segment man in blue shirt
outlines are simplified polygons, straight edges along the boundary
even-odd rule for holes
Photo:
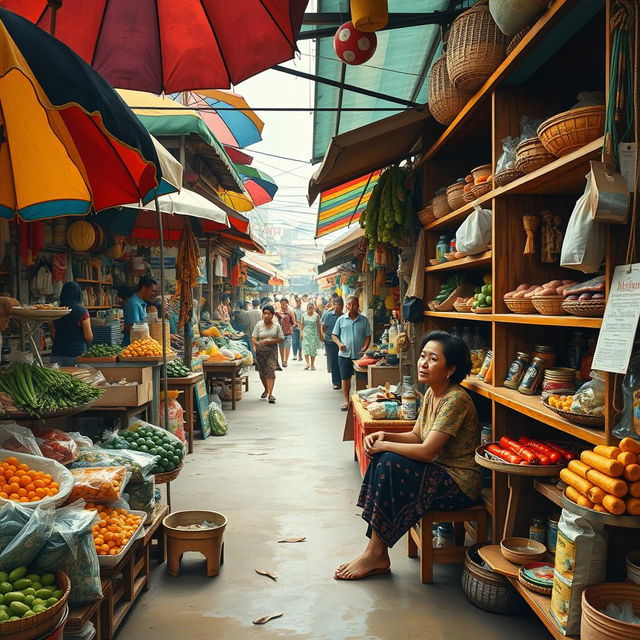
[[[137,292],[132,295],[126,302],[124,306],[124,320],[123,339],[122,346],[127,347],[130,343],[130,334],[133,324],[144,322],[147,316],[147,305],[155,299],[157,294],[157,282],[148,276],[142,276],[139,281]]]
[[[357,297],[351,295],[347,300],[347,313],[337,320],[332,333],[333,340],[340,350],[338,359],[342,384],[342,390],[345,401],[340,410],[346,411],[349,405],[351,385],[351,378],[354,372],[353,360],[359,358],[368,348],[371,342],[371,328],[368,319],[359,313],[359,302]]]
[[[321,319],[321,326],[324,338],[325,348],[333,385],[333,388],[338,391],[341,387],[341,377],[338,356],[338,346],[333,340],[333,331],[337,321],[343,313],[344,309],[344,300],[340,297],[333,298],[333,309],[325,311]]]

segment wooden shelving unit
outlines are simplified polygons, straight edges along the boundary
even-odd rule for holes
[[[454,270],[474,268],[479,268],[491,264],[492,260],[492,251],[487,251],[477,255],[464,257],[460,259],[434,265],[427,266],[424,271],[428,272],[450,270]]]

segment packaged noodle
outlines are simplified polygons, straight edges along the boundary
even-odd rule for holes
[[[122,495],[124,488],[130,476],[124,467],[105,467],[101,468],[71,469],[75,481],[69,499],[73,501],[81,498],[88,502],[109,503],[117,501]]]

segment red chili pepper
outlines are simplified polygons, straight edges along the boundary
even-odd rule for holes
[[[523,460],[522,458],[511,451],[501,448],[494,444],[488,445],[485,449],[502,460],[514,464],[521,464]]]
[[[560,453],[566,461],[570,461],[576,459],[577,457],[573,452],[558,445],[547,441],[545,441],[544,444]]]
[[[521,445],[515,441],[503,435],[499,442],[501,446],[512,451],[527,461],[531,464],[536,464],[538,461],[538,457],[535,452],[528,448]]]
[[[550,463],[545,463],[541,462],[541,464],[548,464],[557,463],[562,457],[559,451],[552,449],[546,445],[539,441],[524,437],[520,437],[519,443],[532,449],[538,453],[550,458]]]

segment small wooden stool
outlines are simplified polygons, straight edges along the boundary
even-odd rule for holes
[[[476,544],[487,540],[487,513],[484,505],[475,505],[467,509],[456,511],[430,511],[415,525],[408,532],[408,557],[420,556],[420,578],[422,583],[433,583],[433,563],[463,563],[466,549],[464,545],[465,532],[468,532]],[[433,548],[433,524],[442,522],[454,524],[455,536],[455,547]],[[467,523],[476,522],[475,529]]]

